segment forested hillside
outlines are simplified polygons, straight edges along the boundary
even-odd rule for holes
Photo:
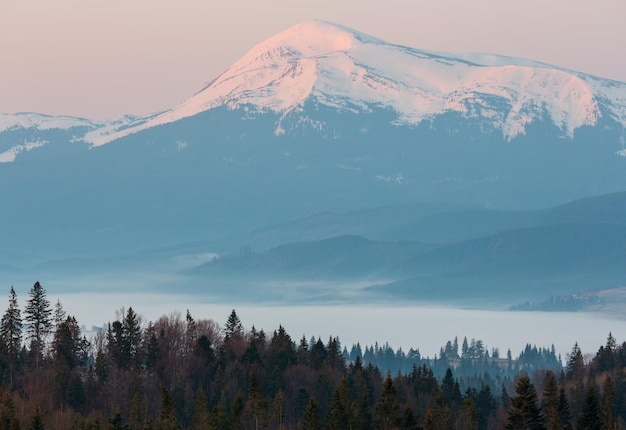
[[[222,328],[214,320],[173,313],[147,323],[130,307],[118,313],[105,329],[87,338],[76,319],[66,313],[60,301],[52,307],[42,286],[36,282],[21,308],[13,287],[0,326],[0,429],[61,429],[377,429],[609,429],[624,428],[626,416],[626,343],[620,344],[609,334],[605,345],[587,359],[575,344],[564,365],[554,349],[528,345],[517,357],[494,349],[487,351],[481,340],[449,340],[435,357],[423,357],[417,349],[395,351],[388,345],[342,346],[338,337],[293,339],[282,326],[270,333],[244,326],[234,309]]]

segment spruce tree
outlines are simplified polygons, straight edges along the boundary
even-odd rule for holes
[[[305,335],[303,335],[298,346],[297,353],[297,360],[299,364],[308,364],[309,358],[309,346],[306,338]]]
[[[559,408],[560,420],[563,430],[570,430],[573,428],[571,422],[571,416],[569,407],[569,403],[567,399],[567,396],[563,387],[559,388]]]
[[[56,329],[61,323],[65,321],[66,317],[66,313],[60,301],[60,299],[57,299],[54,310],[53,321],[55,328]]]
[[[613,430],[616,426],[615,408],[616,406],[616,395],[613,382],[609,375],[607,376],[604,383],[603,388],[603,393],[601,405],[602,409],[602,414],[604,426],[605,429]]]
[[[333,393],[326,422],[326,427],[332,429],[342,429],[350,427],[350,416],[349,407],[347,403],[347,393],[345,387],[345,380],[343,380],[341,384],[337,386]]]
[[[51,320],[52,310],[48,301],[45,290],[38,281],[37,281],[31,289],[29,293],[29,297],[24,311],[25,319],[28,329],[28,336],[31,341],[30,347],[32,353],[35,357],[36,368],[39,368],[39,364],[44,350],[46,337],[52,328],[52,324]]]
[[[602,411],[597,391],[594,384],[590,383],[586,393],[580,416],[578,418],[576,430],[602,430]]]
[[[194,414],[192,419],[192,423],[191,430],[206,430],[209,426],[209,413],[207,405],[207,399],[204,392],[201,388],[198,393],[194,407]]]
[[[150,372],[154,370],[161,356],[161,349],[157,335],[155,327],[150,323],[145,331],[144,338],[145,336],[144,345],[144,356],[146,369]]]
[[[477,420],[476,415],[476,411],[472,402],[469,398],[463,400],[462,406],[456,417],[455,423],[457,428],[461,428],[465,430],[477,430],[478,428]]]
[[[443,393],[440,387],[437,393],[432,400],[431,405],[429,405],[429,409],[431,410],[430,425],[435,427],[433,428],[444,428],[442,429],[454,428],[455,420],[454,412],[451,407],[446,405]],[[425,419],[424,427],[426,427],[426,417]],[[428,411],[427,413],[427,419],[428,417]]]
[[[262,392],[260,383],[254,372],[250,372],[248,394],[248,410],[251,414],[255,430],[257,430],[264,427],[267,420],[267,401]]]
[[[511,400],[506,388],[503,382],[501,390],[501,399],[502,407],[505,409],[509,409],[511,405]]]
[[[488,418],[497,407],[496,401],[489,386],[485,383],[481,383],[481,387],[474,400],[475,402],[475,409],[477,424],[479,428],[487,428]]]
[[[0,325],[0,337],[6,349],[9,378],[9,387],[13,388],[13,377],[16,364],[18,359],[22,344],[22,320],[16,294],[13,287],[11,287],[9,299],[9,306],[2,318]]]
[[[84,383],[80,376],[72,370],[86,363],[88,356],[89,343],[83,336],[81,339],[80,329],[78,324],[74,317],[68,316],[66,320],[58,325],[54,335],[54,339],[52,343],[52,349],[54,361],[55,377],[56,382],[55,387],[56,400],[62,405],[68,404],[78,408],[84,403]]]
[[[399,419],[399,407],[396,390],[393,384],[390,372],[389,371],[383,384],[383,390],[381,396],[376,404],[375,409],[376,423],[377,421],[379,427],[383,429],[393,429],[398,425]]]
[[[278,426],[279,429],[282,430],[285,417],[284,404],[284,394],[280,388],[279,390],[274,398],[273,404],[272,409],[273,407],[273,417]]]
[[[243,326],[235,310],[233,309],[227,320],[225,325],[224,332],[225,341],[231,340],[235,338],[239,338],[243,336]]]
[[[507,429],[516,430],[544,430],[543,418],[540,410],[537,404],[537,396],[536,391],[528,376],[525,375],[520,378],[516,387],[516,396],[510,399],[511,405],[508,415]]]
[[[178,422],[176,414],[176,407],[172,398],[170,394],[166,388],[162,384],[160,388],[161,400],[161,408],[156,428],[158,430],[180,430],[181,428]]]
[[[141,342],[142,332],[139,319],[137,315],[133,310],[132,307],[129,307],[123,322],[123,339],[122,350],[125,358],[125,362],[130,365],[137,366],[139,365],[138,358],[138,353]]]
[[[57,363],[62,361],[69,369],[73,369],[87,362],[90,344],[81,334],[79,325],[76,319],[72,316],[68,316],[65,321],[59,324],[55,333],[51,348],[54,354],[54,357]]]
[[[584,360],[582,352],[576,341],[575,344],[570,355],[567,365],[567,376],[572,380],[577,381],[581,381],[584,375]]]
[[[369,430],[372,426],[372,415],[370,411],[369,402],[369,397],[367,387],[362,387],[361,395],[357,415],[357,424],[359,429],[365,430]]]
[[[117,320],[109,324],[107,332],[107,347],[112,358],[119,369],[128,369],[140,366],[139,353],[142,337],[142,333],[139,318],[130,306],[121,321]],[[150,363],[149,367],[154,364]]]
[[[320,430],[319,419],[319,415],[317,402],[311,397],[306,407],[301,421],[299,427],[298,425],[298,430]]]
[[[557,384],[556,378],[553,372],[547,371],[543,384],[544,386],[542,411],[546,421],[546,426],[547,430],[559,430],[563,428],[563,425],[561,421],[561,414],[559,408],[559,390]]]
[[[441,388],[444,398],[444,404],[452,408],[459,406],[461,404],[462,398],[459,385],[453,376],[452,371],[448,366],[445,375],[441,383]]]

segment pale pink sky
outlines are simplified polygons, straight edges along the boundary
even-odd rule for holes
[[[219,74],[254,45],[302,20],[321,19],[342,24],[391,42],[423,49],[452,52],[486,52],[527,58],[626,82],[626,2],[622,0],[269,0],[231,0],[227,2],[215,0],[0,0],[0,113],[33,112],[79,116],[94,119],[110,119],[126,113],[142,115],[167,109],[186,99]]]

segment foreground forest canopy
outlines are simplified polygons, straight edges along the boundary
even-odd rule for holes
[[[338,337],[294,340],[281,326],[271,333],[244,327],[234,309],[222,328],[212,320],[174,313],[146,324],[132,308],[120,311],[106,329],[87,339],[75,318],[67,314],[60,302],[51,307],[44,288],[37,281],[21,309],[13,287],[0,326],[0,429],[263,429],[620,429],[626,427],[626,343],[618,344],[611,334],[595,354],[585,357],[576,344],[563,365],[553,348],[539,348],[529,345],[515,359],[509,350],[503,357],[497,349],[488,352],[480,340],[449,340],[436,357],[422,357],[417,349],[395,351],[387,345],[341,347]]]

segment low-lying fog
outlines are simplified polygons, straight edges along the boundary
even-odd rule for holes
[[[357,298],[360,284],[324,286],[321,291],[324,296],[333,290],[348,292],[341,301],[305,301],[304,296],[311,293],[314,285],[275,285],[285,292],[291,287],[291,293],[285,301],[257,301],[256,295],[218,298],[205,286],[200,286],[193,291],[177,283],[175,279],[164,279],[160,274],[126,276],[123,280],[102,276],[68,279],[54,278],[40,279],[53,306],[59,299],[67,313],[75,316],[81,326],[91,331],[92,326],[101,327],[116,318],[116,311],[131,306],[142,318],[144,323],[178,311],[183,319],[187,309],[195,319],[212,319],[222,325],[234,308],[247,330],[254,326],[269,333],[282,325],[296,342],[303,336],[321,338],[326,342],[330,336],[338,336],[343,347],[359,342],[362,346],[388,342],[393,349],[419,348],[423,356],[434,356],[447,341],[457,336],[460,343],[464,337],[482,340],[488,349],[498,348],[502,357],[510,347],[514,357],[529,343],[541,347],[549,347],[553,344],[564,360],[576,341],[585,354],[594,354],[605,341],[610,331],[618,342],[626,341],[626,319],[617,313],[607,314],[580,312],[514,312],[496,308],[482,309],[447,306],[443,304],[427,304],[362,301],[358,304],[348,298]],[[15,285],[20,305],[23,309],[33,282],[22,280]],[[163,285],[168,282],[175,286],[166,291]],[[10,285],[6,285],[7,299]]]
[[[119,309],[130,306],[143,317],[144,322],[153,321],[164,315],[179,311],[183,318],[188,308],[195,319],[212,319],[223,325],[232,309],[236,310],[246,329],[250,329],[252,325],[269,333],[282,325],[296,342],[305,334],[308,340],[313,336],[327,340],[330,335],[338,336],[342,344],[350,348],[352,344],[359,342],[363,345],[388,342],[394,349],[401,347],[406,351],[411,347],[418,348],[423,355],[434,356],[447,341],[459,336],[459,343],[463,337],[481,339],[489,349],[497,347],[503,356],[509,347],[514,355],[518,354],[527,343],[548,347],[553,344],[564,359],[577,341],[584,353],[595,353],[611,331],[620,343],[626,339],[626,320],[595,313],[535,312],[516,312],[500,310],[478,310],[451,308],[438,305],[334,305],[260,305],[229,303],[207,303],[194,297],[172,294],[110,294],[72,293],[60,296],[65,309],[76,317],[80,324],[89,329],[93,326],[102,326],[108,321],[114,320]]]

